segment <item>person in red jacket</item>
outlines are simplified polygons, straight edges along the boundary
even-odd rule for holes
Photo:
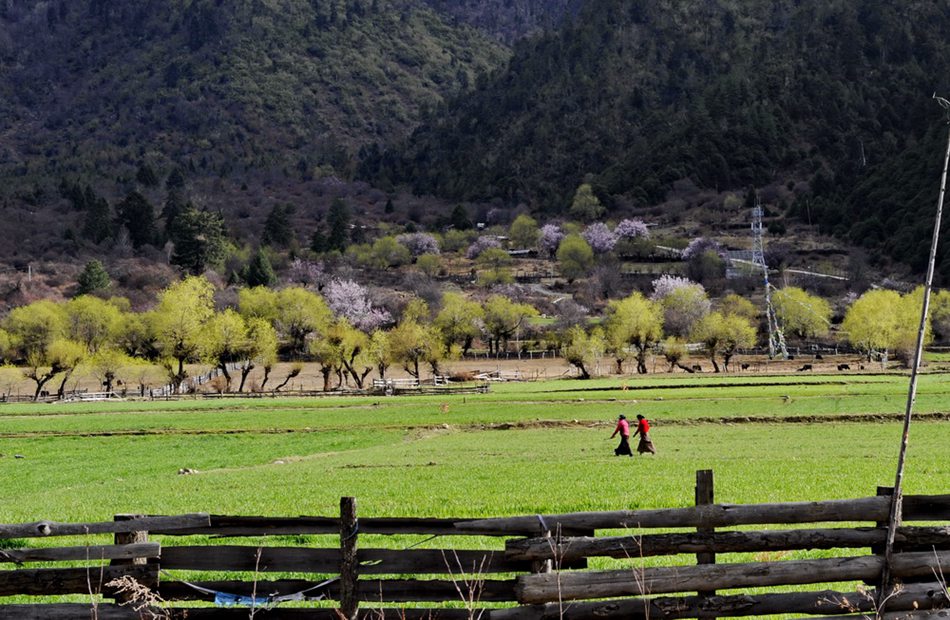
[[[631,448],[629,444],[630,432],[629,425],[624,414],[619,415],[617,425],[613,433],[610,437],[611,438],[615,437],[619,432],[620,436],[620,443],[615,450],[615,455],[617,456],[624,455],[633,456]]]
[[[649,436],[649,431],[650,427],[649,422],[644,416],[639,414],[636,416],[638,421],[636,430],[633,435],[634,436],[640,435],[640,439],[637,450],[641,454],[648,452],[652,454],[656,454],[656,450]]]

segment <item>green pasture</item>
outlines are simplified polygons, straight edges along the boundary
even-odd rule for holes
[[[873,496],[878,485],[893,485],[907,386],[905,375],[669,376],[493,384],[490,394],[474,395],[143,401],[0,406],[0,523],[111,520],[116,513],[173,514],[192,512],[244,515],[337,515],[340,496],[356,496],[361,516],[467,517],[692,506],[696,469],[714,469],[716,502],[747,503],[821,500]],[[950,493],[950,421],[933,414],[913,422],[905,483],[906,493]],[[618,412],[631,418],[640,411],[652,420],[657,456],[613,457],[616,439],[609,439]],[[922,376],[917,411],[929,414],[950,412],[950,375]],[[236,544],[335,544],[333,537],[285,537],[277,539],[239,539]],[[500,540],[443,538],[425,543],[432,548],[474,545],[500,549]],[[405,547],[426,537],[367,537],[360,545]],[[73,538],[6,542],[15,545],[84,544]],[[184,572],[179,579],[224,578],[230,574]],[[804,551],[787,554],[788,558],[823,557],[834,551]],[[598,559],[592,567],[624,566],[620,560]],[[677,558],[650,558],[648,565],[677,564]],[[725,555],[720,561],[748,561],[751,557]],[[193,475],[178,475],[181,467],[198,471]]]
[[[866,496],[893,481],[907,386],[907,377],[893,375],[709,377],[655,377],[497,384],[485,395],[198,400],[1,406],[0,416],[0,522],[101,520],[126,512],[158,513],[203,512],[269,515],[335,515],[341,495],[354,495],[365,516],[474,516],[690,505],[696,469],[714,469],[717,501],[734,503],[810,500]],[[908,493],[945,493],[950,487],[950,422],[923,418],[913,425],[906,483]],[[643,413],[653,421],[658,456],[614,458],[613,421],[620,412]],[[950,376],[929,374],[921,379],[917,410],[922,413],[950,412]],[[199,470],[197,475],[177,475],[180,468]]]

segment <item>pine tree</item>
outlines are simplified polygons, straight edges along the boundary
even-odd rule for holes
[[[314,253],[321,254],[329,250],[327,238],[323,231],[322,227],[316,228],[312,234],[310,242],[310,248]]]
[[[89,294],[99,290],[107,289],[111,284],[109,275],[100,261],[94,259],[87,262],[83,270],[77,278],[78,285],[77,294],[80,295]]]
[[[329,227],[329,232],[327,242],[328,249],[333,250],[344,251],[349,244],[350,230],[350,215],[349,208],[345,201],[341,198],[337,198],[332,203],[328,213],[327,220]]]
[[[146,187],[154,187],[158,185],[159,181],[157,176],[150,166],[143,162],[139,167],[136,176],[136,180],[142,185]]]
[[[260,286],[272,286],[277,283],[277,279],[266,253],[263,248],[258,248],[243,271],[243,279],[247,285],[251,287]]]
[[[170,237],[175,246],[171,262],[194,275],[202,273],[208,266],[223,259],[226,253],[228,240],[224,220],[221,214],[197,209],[190,204],[175,218],[175,224],[171,231]]]
[[[457,230],[466,230],[471,229],[473,225],[470,219],[467,211],[461,204],[457,204],[452,211],[450,218],[450,222],[453,228]]]
[[[109,237],[113,234],[113,226],[110,207],[107,201],[103,198],[97,196],[88,186],[85,194],[86,212],[86,216],[82,231],[83,236],[88,239],[97,244]]]
[[[118,222],[128,230],[129,238],[132,243],[133,247],[137,249],[146,244],[155,244],[158,239],[158,231],[155,224],[154,210],[152,206],[144,196],[137,192],[133,191],[126,196],[116,207]]]
[[[266,218],[261,239],[261,244],[282,247],[287,247],[293,241],[293,230],[291,221],[291,217],[296,209],[291,205],[283,205],[279,204],[274,206]]]

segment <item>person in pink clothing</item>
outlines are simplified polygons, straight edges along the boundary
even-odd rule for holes
[[[615,450],[615,455],[617,456],[624,455],[633,456],[633,454],[629,444],[630,432],[629,424],[623,414],[619,415],[617,425],[613,433],[610,438],[615,437],[619,432],[620,438],[620,443]]]

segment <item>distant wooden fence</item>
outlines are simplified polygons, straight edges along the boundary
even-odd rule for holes
[[[0,526],[0,539],[31,539],[58,536],[82,536],[82,546],[30,547],[19,541],[0,552],[0,561],[17,567],[0,572],[0,596],[102,595],[98,603],[45,603],[0,605],[0,620],[87,618],[102,620],[141,618],[233,619],[238,618],[320,619],[571,620],[704,618],[793,614],[842,617],[880,612],[875,589],[885,561],[881,554],[891,497],[759,505],[714,505],[711,472],[699,472],[694,507],[479,519],[357,518],[354,498],[342,498],[340,517],[233,517],[199,514],[168,517],[121,516],[108,523],[69,524],[48,522]],[[900,527],[890,573],[906,583],[887,602],[883,611],[903,617],[950,617],[946,578],[950,572],[950,495],[904,497],[903,520],[930,523]],[[858,550],[852,554],[805,560],[778,560],[782,553],[802,549]],[[798,525],[813,523],[848,523],[852,526],[806,529],[720,530],[749,525]],[[357,545],[368,536],[399,536],[397,548],[363,548]],[[846,590],[788,591],[790,585],[846,583]],[[717,563],[725,553],[763,554],[762,561]],[[589,558],[614,558],[620,568],[589,570]],[[433,539],[461,535],[467,547],[495,547],[454,549]],[[675,566],[649,566],[646,557],[677,556]],[[338,542],[329,547],[315,546],[311,535],[332,535]],[[716,595],[716,590],[740,590],[769,588],[764,593]],[[216,538],[255,538],[255,544],[217,543]],[[95,536],[113,533],[113,544],[95,544]],[[301,538],[297,546],[286,546],[288,536]],[[855,581],[872,585],[869,589],[854,589]],[[595,536],[596,530],[610,530],[606,536]],[[44,567],[65,561],[68,567]],[[661,527],[663,533],[643,533]],[[215,579],[201,578],[209,570]],[[303,607],[300,602],[323,602]]]

